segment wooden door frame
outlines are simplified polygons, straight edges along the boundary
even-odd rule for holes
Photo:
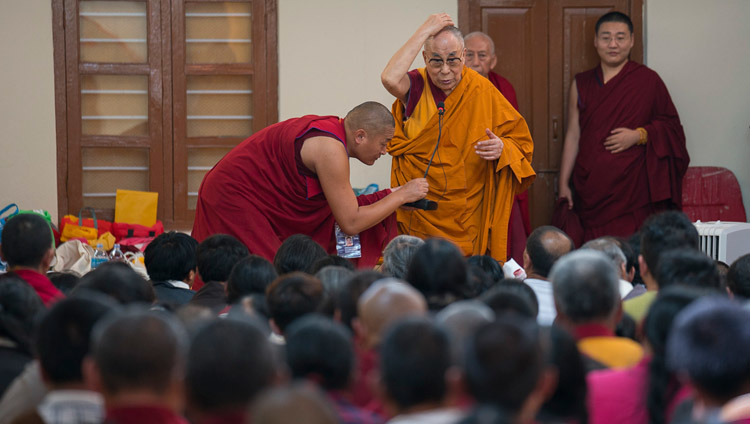
[[[149,120],[161,118],[160,133],[149,127],[149,135],[143,139],[155,138],[148,146],[161,152],[158,156],[149,155],[149,169],[158,168],[159,172],[151,171],[149,181],[150,189],[158,189],[160,196],[159,214],[167,228],[183,229],[189,222],[175,221],[173,187],[174,181],[173,158],[174,154],[173,89],[173,65],[171,60],[172,38],[172,0],[158,0],[154,8],[148,7],[148,19],[157,19],[156,31],[149,25],[149,38],[159,43],[148,42],[149,55],[146,67],[160,61],[159,70],[153,69],[148,73],[149,85]],[[54,83],[56,136],[57,199],[58,215],[62,216],[71,212],[71,197],[81,196],[81,175],[71,181],[70,157],[78,154],[80,164],[81,144],[80,124],[71,126],[71,120],[80,118],[80,112],[76,118],[69,110],[69,101],[78,99],[72,110],[80,111],[80,97],[76,98],[69,90],[79,86],[79,81],[74,81],[86,67],[78,64],[78,40],[66,35],[66,29],[75,26],[77,34],[78,19],[74,16],[66,16],[65,7],[67,0],[51,0],[52,13]],[[278,0],[257,0],[252,3],[263,3],[263,25],[253,25],[253,35],[263,34],[266,54],[262,63],[266,81],[262,95],[264,99],[262,109],[265,116],[262,128],[278,121]],[[75,51],[75,58],[69,57],[69,51]],[[114,216],[104,216],[110,219]]]

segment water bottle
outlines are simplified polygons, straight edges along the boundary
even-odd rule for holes
[[[114,244],[114,247],[111,253],[111,257],[110,261],[115,262],[127,262],[126,258],[124,254],[121,250],[119,244]]]
[[[97,248],[94,255],[91,260],[91,268],[92,270],[96,268],[103,263],[108,262],[109,258],[107,254],[104,250],[102,243],[98,243]]]

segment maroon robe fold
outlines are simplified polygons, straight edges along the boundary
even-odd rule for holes
[[[580,217],[586,240],[606,235],[627,236],[638,230],[643,221],[651,213],[666,209],[681,209],[682,178],[688,167],[689,157],[685,144],[685,135],[676,109],[665,85],[656,72],[640,64],[629,61],[618,74],[604,85],[600,66],[576,75],[580,131],[579,150],[574,167],[572,181],[575,192],[575,208]],[[648,133],[647,145],[636,145],[621,153],[613,154],[606,150],[603,143],[613,130],[622,127],[632,129],[643,127]]]
[[[253,135],[234,148],[207,173],[200,187],[192,236],[200,241],[213,234],[222,233],[235,236],[247,246],[250,252],[272,260],[278,248],[285,239],[294,234],[306,234],[325,248],[330,253],[336,253],[333,215],[317,178],[300,175],[295,157],[295,140],[314,128],[325,132],[347,146],[343,121],[339,117],[309,115],[274,124]],[[396,235],[395,214],[361,234],[362,255],[357,264],[361,267],[371,267],[375,265],[388,241]],[[391,190],[385,190],[357,198],[359,205],[371,204],[389,194]]]

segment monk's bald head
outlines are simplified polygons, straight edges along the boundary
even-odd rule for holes
[[[475,31],[464,36],[464,43],[468,43],[472,40],[480,40],[484,43],[486,43],[488,52],[492,55],[496,54],[495,53],[495,48],[494,41],[488,35],[483,32],[479,31]]]
[[[547,278],[551,268],[557,260],[566,254],[574,250],[575,246],[571,238],[561,230],[552,226],[543,226],[536,229],[532,232],[527,240],[526,249],[526,253],[530,262],[531,270],[537,277]]]
[[[348,113],[345,118],[345,126],[348,132],[352,132],[359,129],[363,129],[369,134],[382,134],[390,131],[392,133],[395,127],[395,121],[389,109],[377,102],[369,101],[357,106]]]
[[[457,50],[462,51],[465,45],[463,35],[457,27],[453,26],[446,26],[441,30],[437,33],[429,37],[425,42],[423,47],[424,51],[429,52],[433,51],[433,43],[437,41],[439,42],[444,41],[451,41],[451,39],[455,40],[458,46]]]
[[[423,295],[417,290],[408,284],[398,279],[388,278],[376,282],[360,296],[358,303],[359,320],[366,329],[368,342],[372,346],[376,345],[389,325],[398,320],[408,316],[425,315],[427,311],[427,304]]]

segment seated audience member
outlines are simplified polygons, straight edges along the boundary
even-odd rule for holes
[[[497,282],[505,278],[502,266],[499,262],[489,255],[476,255],[468,257],[467,262],[470,266],[475,265],[482,269],[491,279],[493,282]]]
[[[532,319],[536,320],[539,312],[539,304],[535,293],[530,287],[522,281],[517,279],[502,279],[496,286],[485,293],[480,297],[481,301],[488,305],[494,312],[497,316],[507,313],[514,313]]]
[[[217,313],[227,307],[226,285],[233,268],[239,261],[249,255],[247,247],[234,237],[222,234],[216,234],[205,239],[198,246],[196,252],[198,273],[204,284],[193,297],[189,303],[206,307]]]
[[[655,297],[659,286],[655,273],[658,268],[661,255],[669,250],[679,248],[689,248],[698,249],[699,243],[699,238],[697,230],[690,220],[684,213],[677,211],[668,211],[651,216],[645,221],[640,230],[641,236],[640,253],[638,261],[640,273],[647,289],[644,294],[627,300],[623,303],[623,310],[637,322],[642,321]]]
[[[350,392],[355,366],[355,356],[351,334],[342,324],[334,322],[329,318],[317,315],[310,315],[295,321],[288,327],[286,339],[286,360],[293,378],[312,381],[325,391],[329,399],[335,407],[342,424],[372,424],[384,422],[383,418],[371,412],[366,411],[353,405],[350,400]]]
[[[195,293],[191,288],[195,278],[197,268],[196,255],[197,241],[189,235],[179,232],[171,231],[158,235],[146,248],[144,254],[144,263],[155,292],[158,302],[174,307],[185,304],[190,301]]]
[[[632,251],[634,257],[633,262],[634,273],[633,280],[634,290],[636,291],[630,293],[626,298],[632,298],[644,293],[646,290],[645,284],[640,273],[640,268],[638,259],[640,255],[641,237],[640,231],[630,236],[627,240],[623,240],[623,244],[621,247],[628,258],[628,262],[631,262],[628,250]]]
[[[689,391],[666,366],[666,345],[672,324],[677,314],[703,294],[694,288],[675,286],[660,290],[644,321],[644,331],[647,355],[634,367],[628,369],[595,371],[588,374],[590,418],[591,423],[614,424],[618,423],[629,424],[647,423],[654,424],[669,423],[675,407],[688,395]]]
[[[422,293],[427,300],[430,310],[439,310],[457,300],[468,298],[470,289],[468,282],[468,274],[466,261],[460,249],[454,244],[447,240],[434,238],[426,240],[424,245],[418,248],[414,254],[408,267],[406,279],[409,283]]]
[[[264,334],[250,322],[232,319],[215,319],[198,330],[192,339],[187,358],[187,368],[185,378],[188,417],[193,424],[212,423],[241,424],[245,422],[248,408],[261,391],[271,386],[277,377],[276,366],[271,346]]]
[[[319,271],[325,267],[330,266],[337,266],[345,268],[353,272],[357,269],[352,262],[348,259],[341,257],[337,255],[330,254],[325,257],[318,259],[313,265],[312,270],[312,274],[317,274],[318,270]]]
[[[54,241],[49,225],[45,219],[34,213],[16,215],[10,218],[3,227],[0,248],[3,260],[8,263],[8,270],[14,272],[34,289],[46,307],[57,299],[65,297],[61,291],[57,289],[47,277],[46,274],[55,255]]]
[[[80,281],[80,277],[76,274],[72,272],[48,272],[47,276],[55,287],[62,292],[66,297],[73,290]]]
[[[514,316],[504,316],[479,328],[469,341],[463,366],[467,388],[476,400],[477,404],[471,414],[459,423],[531,423],[540,407],[552,388],[552,379],[545,369],[539,326],[531,319]]]
[[[401,279],[406,279],[407,271],[412,258],[417,250],[424,244],[424,240],[414,236],[408,235],[399,235],[390,241],[383,252],[383,262],[380,271],[394,278]]]
[[[463,363],[465,347],[468,339],[481,325],[491,322],[495,319],[495,314],[491,308],[482,302],[475,300],[464,300],[453,303],[436,314],[435,321],[446,330],[450,338],[453,363],[459,365]]]
[[[727,276],[729,271],[729,265],[723,261],[715,260],[714,262],[718,271],[720,280],[720,288],[723,290],[728,290]]]
[[[389,278],[373,283],[360,297],[357,306],[359,315],[351,322],[358,340],[357,349],[358,379],[353,386],[353,403],[358,406],[365,407],[374,399],[373,391],[374,378],[379,359],[378,352],[382,337],[389,326],[397,321],[410,316],[423,316],[427,314],[427,303],[423,295],[413,287],[400,280]]]
[[[82,369],[82,363],[90,351],[90,339],[94,325],[106,315],[115,309],[116,303],[105,297],[91,296],[65,299],[56,303],[44,317],[40,323],[35,339],[36,351],[42,371],[42,376],[49,391],[37,408],[15,419],[14,424],[31,423],[64,424],[68,423],[95,424],[101,423],[104,417],[104,403],[102,397],[85,384]]]
[[[696,301],[677,316],[668,338],[666,351],[667,365],[672,372],[685,377],[687,381],[695,390],[695,399],[692,414],[694,419],[699,422],[750,423],[750,361],[747,354],[750,350],[750,310],[725,298],[717,297],[710,297]]]
[[[256,401],[251,409],[251,418],[245,423],[260,424],[289,424],[293,423],[316,424],[340,424],[339,418],[331,404],[319,390],[311,385],[302,383],[274,388],[262,394]]]
[[[0,397],[4,393],[16,377],[20,375],[28,363],[32,361],[32,337],[37,317],[44,309],[41,299],[30,285],[14,272],[0,275]]]
[[[715,261],[702,252],[696,249],[678,248],[663,253],[659,261],[659,265],[654,274],[658,282],[660,290],[670,286],[676,285],[697,287],[705,289],[713,289],[719,292],[726,294],[721,285],[721,279]]]
[[[320,280],[308,274],[301,272],[295,272],[282,275],[269,285],[266,291],[266,299],[270,316],[269,323],[274,332],[280,336],[284,336],[287,326],[297,319],[307,314],[317,312],[321,306],[324,298],[323,286]]]
[[[469,264],[467,260],[467,271],[468,275],[467,280],[468,289],[466,298],[476,298],[482,295],[494,287],[496,283],[488,273],[486,272],[479,266],[475,264]]]
[[[449,406],[448,397],[455,389],[455,381],[449,381],[449,369],[452,363],[451,348],[448,334],[427,318],[411,317],[396,323],[386,332],[380,347],[380,367],[381,383],[384,392],[383,399],[387,409],[394,417],[388,423],[431,424],[453,424],[464,415],[460,409]]]
[[[590,368],[625,368],[637,364],[643,356],[643,348],[633,340],[615,336],[614,330],[622,314],[621,302],[618,287],[618,274],[611,261],[601,252],[586,249],[568,254],[554,265],[550,273],[557,314],[556,322],[572,333],[578,342],[578,347],[582,354],[591,360],[588,364]]]
[[[342,292],[345,286],[354,274],[354,272],[345,267],[330,265],[319,270],[315,273],[315,277],[319,279],[323,285],[325,294],[323,303],[320,309],[321,313],[330,317],[334,317],[337,309],[339,309],[338,304]]]
[[[750,299],[750,254],[746,254],[735,260],[732,264],[727,274],[727,283],[728,291],[734,296],[743,299]]]
[[[111,297],[121,304],[140,303],[153,304],[155,300],[155,295],[153,286],[128,265],[121,262],[108,262],[99,266],[92,271],[84,275],[72,293],[73,295],[90,291],[101,293]]]
[[[387,276],[381,272],[370,270],[365,270],[361,271],[357,271],[346,283],[339,294],[339,298],[337,302],[338,311],[334,313],[334,317],[351,330],[353,330],[352,321],[358,317],[357,305],[360,297],[375,281],[387,278]],[[359,340],[355,339],[355,344],[359,344]]]
[[[547,369],[555,375],[557,383],[552,393],[543,403],[536,419],[537,423],[558,423],[581,424],[588,422],[586,369],[583,358],[578,350],[575,339],[566,331],[555,325],[547,327],[542,327],[541,332],[545,348],[545,360]]]
[[[543,226],[536,229],[529,235],[524,252],[524,267],[527,277],[524,282],[534,290],[539,304],[539,312],[537,316],[537,322],[541,325],[551,325],[556,317],[556,311],[552,293],[552,286],[548,280],[548,275],[552,267],[561,257],[574,250],[575,246],[570,237],[558,228],[550,226]]]
[[[227,291],[227,302],[231,305],[238,303],[246,296],[250,296],[252,300],[252,306],[254,310],[268,318],[268,311],[265,299],[265,293],[266,289],[278,276],[275,268],[271,262],[261,256],[255,255],[250,255],[240,260],[233,268],[227,282],[226,293]]]
[[[162,313],[151,313],[143,311],[133,311],[105,319],[94,327],[91,359],[84,362],[84,376],[103,395],[106,413],[105,422],[115,424],[162,423],[187,424],[186,420],[179,415],[184,406],[184,393],[183,380],[188,343],[188,336],[181,324],[172,316]]]
[[[602,237],[586,242],[580,249],[590,249],[599,251],[605,254],[612,262],[619,274],[619,284],[618,286],[621,299],[626,297],[634,287],[631,282],[627,280],[628,276],[626,265],[627,259],[625,255],[616,240],[611,237]]]
[[[275,254],[273,263],[279,275],[295,272],[304,272],[312,275],[314,272],[313,267],[317,261],[328,256],[326,250],[309,236],[302,234],[295,234],[283,241],[281,245]]]

